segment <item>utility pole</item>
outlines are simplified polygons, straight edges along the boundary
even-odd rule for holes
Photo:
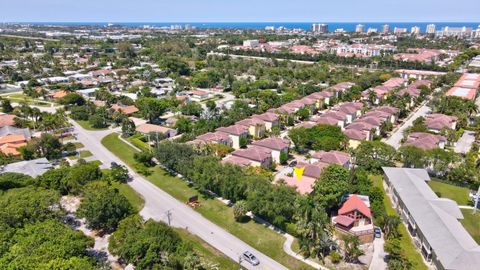
[[[168,222],[168,225],[171,226],[171,217],[172,215],[171,210],[167,210],[166,213],[167,218]]]

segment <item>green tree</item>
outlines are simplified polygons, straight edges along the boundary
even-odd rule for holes
[[[415,168],[423,168],[427,165],[426,154],[423,150],[417,147],[413,146],[403,146],[398,149],[399,158],[400,157],[404,164],[404,167]]]
[[[19,173],[7,172],[0,175],[0,190],[4,191],[9,189],[16,188],[25,187],[33,184],[34,183],[34,179],[28,175],[23,174]]]
[[[318,178],[314,185],[312,194],[316,203],[320,206],[327,210],[331,210],[337,207],[340,203],[341,197],[345,194],[349,192],[350,186],[350,178],[348,169],[338,165],[332,164],[322,170],[319,180]]]
[[[94,260],[88,257],[87,253],[87,249],[93,247],[94,240],[89,238],[79,231],[75,231],[57,220],[48,220],[41,222],[28,224],[23,228],[18,230],[11,239],[12,245],[8,251],[3,254],[0,259],[0,269],[7,269],[92,269],[96,269]]]
[[[344,244],[345,260],[345,261],[350,262],[357,262],[359,257],[365,253],[359,248],[360,242],[358,236],[350,235],[344,235],[342,238]]]
[[[129,179],[129,174],[128,170],[125,166],[114,163],[111,164],[110,172],[110,176],[113,181],[124,183]]]
[[[94,185],[88,188],[76,213],[80,217],[85,218],[90,226],[94,229],[99,229],[110,232],[115,230],[119,222],[124,218],[133,213],[133,208],[125,197],[119,193],[117,189],[110,188],[103,185],[98,186]]]
[[[154,122],[157,118],[164,114],[171,106],[170,102],[168,100],[164,99],[158,99],[154,98],[144,97],[145,98],[141,98],[136,101],[136,107],[139,108],[140,114],[146,119],[150,122]]]
[[[395,148],[380,141],[362,141],[361,143],[354,152],[355,159],[356,165],[361,167],[369,171],[374,172],[380,172],[381,168],[385,166],[388,167],[394,165],[394,161],[396,154]]]
[[[248,211],[247,204],[245,201],[241,200],[236,202],[233,207],[233,211],[234,217],[236,221],[243,221],[245,218]]]

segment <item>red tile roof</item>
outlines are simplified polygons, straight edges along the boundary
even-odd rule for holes
[[[272,137],[268,138],[253,142],[252,145],[255,145],[265,147],[274,150],[278,150],[278,151],[289,147],[290,145],[290,141],[288,140],[275,137]]]
[[[356,210],[357,211],[358,211],[367,217],[370,218],[372,217],[371,214],[370,208],[357,196],[355,195],[351,195],[348,200],[344,202],[344,203],[337,213],[340,215],[344,215]]]
[[[9,126],[13,126],[15,124],[14,119],[16,117],[15,115],[7,114],[1,114],[0,117],[0,127]]]

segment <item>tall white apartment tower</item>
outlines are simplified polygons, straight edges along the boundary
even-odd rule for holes
[[[365,32],[365,25],[361,24],[360,24],[356,25],[356,27],[355,32],[357,33],[361,33]]]
[[[435,33],[436,25],[434,24],[428,24],[426,27],[426,33],[429,34],[433,34]]]
[[[385,34],[385,33],[389,33],[390,31],[390,25],[386,24],[382,26],[382,28],[381,32]]]
[[[411,34],[416,35],[418,35],[420,32],[420,27],[416,26],[413,26],[411,29]]]

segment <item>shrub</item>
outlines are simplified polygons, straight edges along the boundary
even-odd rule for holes
[[[329,255],[332,263],[336,264],[340,262],[342,258],[342,257],[338,252],[334,251],[331,251]]]

